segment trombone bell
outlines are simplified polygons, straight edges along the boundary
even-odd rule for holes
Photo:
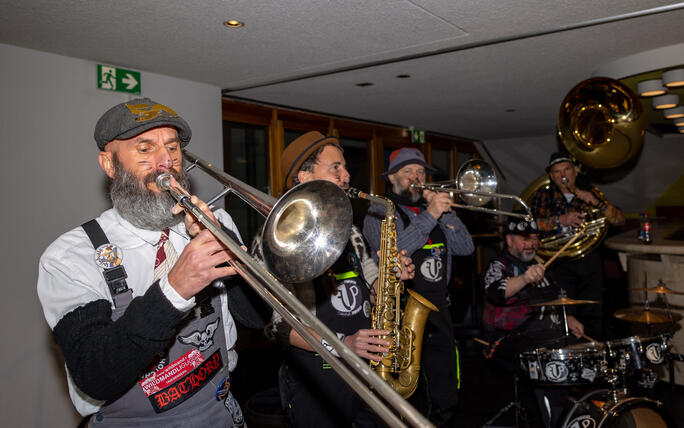
[[[278,200],[267,217],[262,236],[264,262],[271,272],[276,273],[280,280],[293,283],[303,282],[319,276],[339,257],[346,246],[349,238],[352,224],[352,212],[350,200],[345,192],[336,184],[323,180],[315,180],[295,186]]]

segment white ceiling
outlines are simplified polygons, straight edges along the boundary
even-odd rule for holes
[[[661,0],[337,0],[323,1],[287,0],[269,1],[257,0],[1,0],[0,42],[211,84],[223,88],[225,95],[343,116],[429,130],[481,140],[552,134],[561,100],[571,87],[608,64],[651,50],[684,43],[684,3]],[[244,28],[228,29],[221,24],[231,18],[246,22]],[[684,64],[684,57],[674,57],[671,65]],[[626,70],[621,77],[650,70]],[[372,86],[358,87],[361,82],[372,82]],[[407,73],[411,78],[395,77]]]

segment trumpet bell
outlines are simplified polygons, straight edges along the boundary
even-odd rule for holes
[[[329,268],[339,257],[345,248],[351,234],[352,218],[352,210],[351,203],[346,193],[339,186],[324,180],[315,180],[297,185],[280,198],[275,204],[267,217],[262,236],[264,262],[269,270],[281,281],[295,283],[306,281],[319,276]]]
[[[477,206],[484,206],[493,198],[488,196],[469,194],[466,192],[489,193],[496,193],[498,182],[493,168],[487,163],[478,159],[473,159],[462,165],[458,172],[456,181],[458,189],[461,190],[460,197],[466,204]]]

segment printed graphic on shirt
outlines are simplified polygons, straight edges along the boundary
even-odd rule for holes
[[[193,370],[166,388],[154,393],[148,397],[156,413],[161,413],[169,410],[179,405],[191,397],[200,390],[223,368],[223,364],[220,350],[217,350],[208,358]]]
[[[233,423],[235,427],[244,427],[244,420],[242,412],[238,402],[234,397],[231,392],[228,392],[228,396],[224,402],[224,404],[228,410],[231,415]]]
[[[504,266],[501,262],[497,261],[493,261],[490,266],[485,275],[484,280],[485,290],[492,284],[500,280],[503,276]]]
[[[178,380],[192,371],[204,361],[202,354],[198,350],[193,349],[166,367],[153,372],[147,377],[139,383],[147,397],[166,388]]]
[[[442,280],[443,261],[439,258],[428,257],[423,260],[420,267],[420,271],[425,280],[432,282],[438,282]]]
[[[99,246],[95,251],[95,262],[98,267],[105,269],[110,269],[119,266],[122,262],[123,258],[123,254],[120,248],[113,244],[109,243]]]
[[[364,315],[366,318],[370,318],[371,312],[371,305],[369,301],[364,301],[363,305],[363,309]]]
[[[336,294],[331,296],[331,303],[334,309],[342,316],[352,316],[357,314],[363,307],[362,293],[356,280],[351,279],[338,282]]]
[[[178,341],[183,344],[187,344],[195,346],[200,352],[210,348],[214,343],[213,338],[220,321],[219,317],[215,321],[207,325],[204,331],[195,331],[186,336],[178,336]]]

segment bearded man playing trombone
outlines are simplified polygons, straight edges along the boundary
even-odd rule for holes
[[[619,209],[607,201],[596,187],[589,184],[579,183],[583,177],[579,175],[579,169],[569,154],[564,152],[556,152],[551,155],[546,169],[551,181],[550,186],[541,188],[531,199],[530,206],[540,230],[560,232],[579,227],[584,223],[586,213],[593,208],[600,209],[609,224],[619,226],[625,224],[625,217]],[[580,258],[573,260],[556,260],[553,270],[555,278],[560,287],[566,290],[569,298],[602,301],[603,273],[601,257],[597,250],[593,250]],[[584,320],[586,334],[599,340],[603,337],[602,327],[602,304],[592,305],[582,305],[577,310],[579,317]]]
[[[182,168],[182,148],[190,142],[191,132],[188,123],[169,107],[146,98],[118,104],[103,114],[96,124],[94,137],[99,149],[98,162],[110,181],[110,194],[113,206],[95,219],[62,235],[47,248],[40,260],[37,290],[46,319],[66,362],[69,392],[74,405],[90,427],[135,426],[158,427],[185,426],[244,426],[244,421],[240,407],[230,391],[230,373],[238,361],[234,348],[237,334],[232,312],[244,322],[254,314],[247,312],[247,302],[241,299],[237,281],[213,282],[234,275],[236,270],[226,264],[235,256],[190,214],[183,215],[182,209],[168,193],[156,189],[155,178],[162,173],[170,173],[177,182],[187,189],[188,181]],[[193,195],[191,201],[239,243],[240,236],[230,216],[223,210],[213,211]]]
[[[409,400],[437,426],[450,426],[454,419],[458,398],[458,363],[452,322],[450,313],[447,292],[452,266],[452,255],[470,255],[474,249],[473,241],[465,226],[452,209],[452,200],[448,193],[414,189],[411,184],[424,185],[427,173],[437,172],[425,160],[421,152],[414,148],[401,148],[390,153],[388,170],[382,176],[393,185],[385,194],[396,206],[397,249],[408,253],[417,267],[415,278],[406,283],[407,288],[411,288],[432,302],[440,311],[430,313],[425,327],[422,352],[421,376],[418,389]],[[380,248],[381,236],[381,223],[385,214],[384,206],[372,204],[364,221],[364,235],[374,252]]]

